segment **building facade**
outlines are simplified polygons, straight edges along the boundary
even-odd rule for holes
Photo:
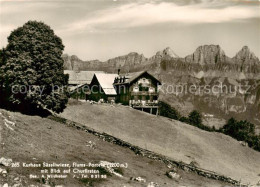
[[[131,107],[135,108],[139,108],[143,110],[148,108],[152,111],[153,108],[158,108],[158,97],[159,95],[158,88],[161,84],[161,82],[152,75],[147,72],[148,71],[142,71],[144,72],[129,73],[131,74],[121,75],[117,76],[114,82],[114,86],[116,90],[117,93],[116,102],[131,106]]]

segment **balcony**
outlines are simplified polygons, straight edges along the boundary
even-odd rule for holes
[[[129,100],[129,106],[130,106],[134,108],[158,108],[158,100],[152,100],[154,101],[146,100]]]
[[[151,95],[156,96],[159,94],[156,92],[142,91],[132,91],[131,94],[133,96],[137,95],[140,96],[144,96]]]

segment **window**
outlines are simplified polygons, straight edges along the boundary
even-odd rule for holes
[[[150,94],[151,93],[155,92],[155,88],[151,87],[149,89]]]
[[[139,87],[137,86],[136,85],[133,89],[134,92],[139,92]]]
[[[150,89],[147,87],[143,87],[142,86],[141,91],[148,91]]]

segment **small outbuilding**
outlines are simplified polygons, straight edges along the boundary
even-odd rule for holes
[[[70,96],[75,99],[86,99],[86,95],[90,92],[89,87],[95,73],[105,73],[102,71],[78,71],[68,70],[64,70],[64,74],[68,74],[69,76],[69,80],[68,82],[69,86]]]
[[[113,84],[115,79],[118,75],[116,74],[97,73],[96,73],[95,73],[92,80],[90,84],[90,90],[91,88],[90,95],[87,96],[87,100],[88,99],[96,101],[102,100],[110,102],[113,100],[114,102],[116,99],[117,93],[115,89]]]

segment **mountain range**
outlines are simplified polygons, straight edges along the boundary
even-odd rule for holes
[[[237,78],[255,78],[255,74],[260,73],[260,61],[250,49],[246,45],[232,58],[228,57],[219,45],[204,45],[197,48],[194,53],[183,58],[178,56],[172,49],[168,47],[161,51],[158,51],[154,56],[147,58],[142,54],[132,52],[126,55],[116,57],[103,62],[98,60],[83,61],[74,55],[70,56],[66,54],[63,55],[64,63],[64,69],[77,71],[82,70],[102,70],[108,72],[117,72],[118,68],[123,72],[128,72],[144,70],[149,70],[158,73],[162,70],[167,71],[175,70],[178,75],[183,74],[187,75],[188,74],[196,76],[197,73],[203,74],[203,76],[209,76],[214,70],[214,76],[228,76],[232,75]]]

